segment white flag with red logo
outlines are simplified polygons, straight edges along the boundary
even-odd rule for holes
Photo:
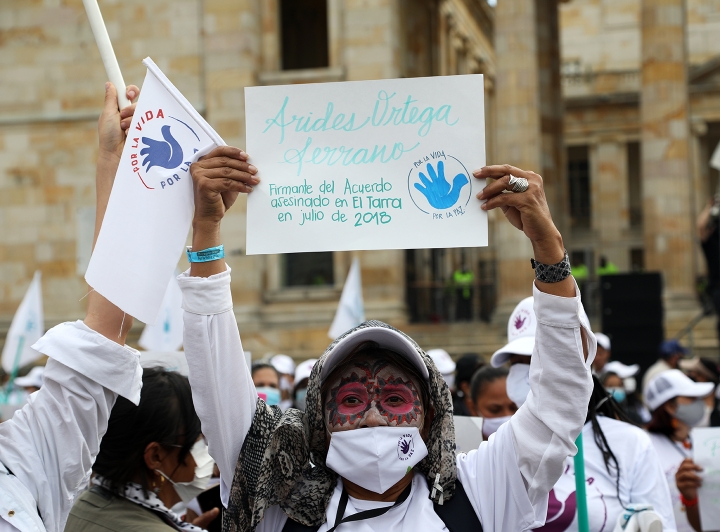
[[[183,251],[193,215],[194,203],[190,164],[216,147],[226,144],[151,60],[147,58],[142,62],[148,69],[119,165],[105,217],[85,277],[90,286],[125,312],[148,324],[153,324],[157,319],[167,287]]]

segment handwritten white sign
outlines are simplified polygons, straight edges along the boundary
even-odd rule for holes
[[[694,428],[691,433],[693,452],[693,461],[703,469],[702,475],[702,486],[698,491],[700,518],[703,531],[717,531],[720,524],[720,426],[711,428]]]
[[[475,196],[485,184],[472,176],[472,171],[485,165],[483,79],[479,75],[246,88],[247,149],[262,181],[248,197],[247,254],[348,250],[487,246],[487,218]]]

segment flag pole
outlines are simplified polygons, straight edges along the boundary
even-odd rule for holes
[[[7,404],[9,400],[9,397],[13,389],[15,380],[19,371],[20,360],[24,345],[25,337],[24,335],[20,335],[18,343],[18,346],[13,364],[13,366],[7,387],[4,399],[4,403]]]
[[[97,0],[82,0],[104,65],[108,78],[113,84],[117,90],[118,104],[118,109],[121,110],[131,104],[126,95],[126,86],[104,22],[102,16]]]
[[[576,500],[578,516],[578,532],[589,532],[589,525],[585,476],[583,442],[582,431],[576,439],[576,444],[578,451],[574,458],[575,481],[576,487]]]

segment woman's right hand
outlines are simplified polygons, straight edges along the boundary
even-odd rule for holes
[[[702,484],[702,478],[697,474],[703,470],[703,469],[694,463],[691,458],[686,458],[681,464],[676,474],[676,484],[678,489],[684,498],[688,500],[693,500],[697,498],[697,493]]]

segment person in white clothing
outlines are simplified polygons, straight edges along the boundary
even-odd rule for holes
[[[617,401],[605,390],[597,376],[593,375],[593,392],[588,402],[587,415],[582,432],[583,438],[589,532],[607,532],[613,530],[618,519],[631,504],[650,504],[661,518],[663,532],[675,531],[675,522],[671,507],[670,496],[659,460],[647,434],[641,429],[632,425]],[[536,529],[545,532],[578,531],[578,523],[574,460],[569,456],[565,461],[563,474],[550,492],[545,525]],[[520,342],[534,342],[538,320],[533,311],[533,298],[527,298],[517,305],[509,319],[509,343],[494,353],[490,363],[495,366],[511,362],[511,370],[522,364],[522,358],[518,362],[517,351],[524,351]],[[505,397],[496,398],[498,403],[509,402],[512,396],[523,403],[530,394],[523,379],[507,380]],[[501,423],[506,419],[499,413],[486,412],[483,428]],[[512,337],[515,331],[528,336]],[[612,362],[604,367],[613,369]],[[503,390],[496,387],[496,394]],[[496,366],[495,371],[504,369]]]
[[[714,385],[710,383],[695,383],[678,369],[671,369],[660,374],[649,381],[645,396],[645,400],[652,413],[652,418],[647,427],[650,437],[659,457],[670,491],[678,532],[693,532],[693,525],[688,519],[692,514],[686,511],[688,507],[697,506],[697,498],[688,499],[683,496],[676,484],[676,474],[682,463],[692,458],[691,440],[689,438],[690,429],[701,422],[705,412],[704,397],[713,392]]]
[[[118,394],[137,404],[140,396],[142,370],[137,351],[124,345],[124,340],[133,321],[117,308],[94,291],[88,295],[87,315],[83,321],[63,323],[49,330],[33,347],[49,357],[43,376],[43,384],[39,391],[29,396],[27,404],[10,419],[0,424],[0,531],[37,532],[41,531],[62,532],[77,492],[87,484],[91,467],[99,449],[101,439],[107,428],[109,416]],[[97,165],[97,206],[96,237],[106,208],[112,183],[135,105],[118,112],[116,91],[109,82],[106,87],[105,105],[98,124],[100,143]],[[126,97],[131,101],[140,93],[136,86],[129,86]]]
[[[524,531],[544,524],[549,491],[561,475],[566,457],[576,452],[574,441],[583,426],[592,385],[590,368],[596,345],[584,313],[560,234],[551,220],[540,175],[506,165],[486,167],[474,173],[477,179],[495,178],[478,196],[483,210],[501,209],[510,222],[532,241],[536,264],[535,311],[539,321],[530,379],[532,394],[511,420],[477,450],[455,457],[451,397],[446,383],[429,357],[408,336],[383,323],[370,321],[338,337],[314,366],[309,379],[305,414],[293,408],[284,413],[258,399],[245,363],[230,292],[230,272],[223,259],[193,264],[178,278],[183,294],[185,351],[194,401],[212,455],[220,470],[225,529],[231,531],[336,530],[343,532],[381,530],[412,531],[455,530]],[[195,196],[192,248],[197,251],[221,245],[219,223],[240,192],[249,192],[258,180],[245,152],[229,147],[220,147],[191,167]]]

